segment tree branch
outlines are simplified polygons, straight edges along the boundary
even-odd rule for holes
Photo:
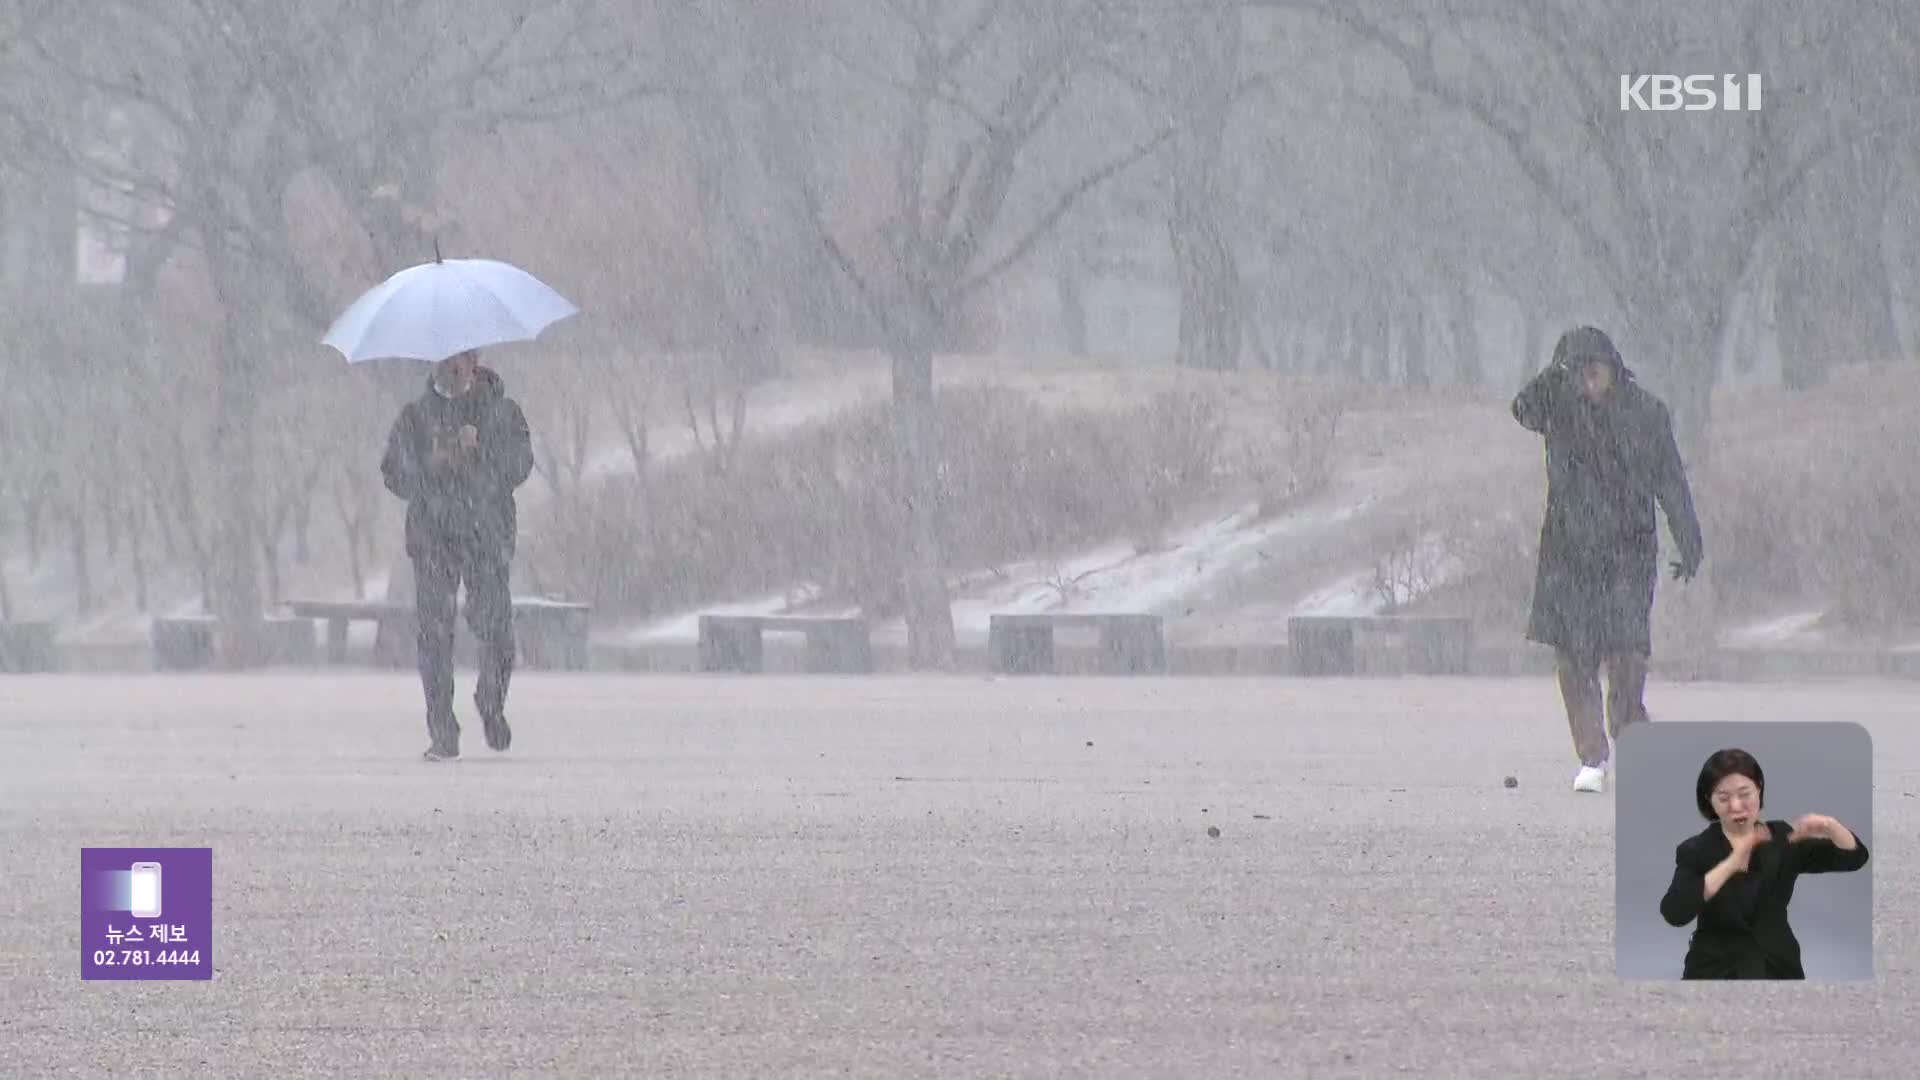
[[[1086,193],[1150,154],[1172,137],[1177,128],[1168,126],[1151,138],[1085,175],[1067,189],[1014,246],[1003,256],[964,280],[955,291],[956,297],[963,297],[975,292],[1024,258],[1031,250],[1073,206]]]
[[[1401,62],[1413,84],[1442,104],[1466,113],[1499,139],[1523,174],[1568,224],[1600,268],[1615,280],[1627,277],[1627,268],[1614,244],[1592,224],[1592,215],[1581,213],[1574,198],[1532,144],[1530,133],[1512,124],[1485,103],[1461,91],[1454,83],[1440,77],[1433,63],[1430,35],[1417,47],[1381,25],[1351,11],[1317,0],[1255,0],[1260,6],[1296,9],[1319,15],[1344,28],[1362,40],[1379,45]]]

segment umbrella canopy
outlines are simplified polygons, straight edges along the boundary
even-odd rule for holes
[[[507,263],[483,259],[456,259],[427,263],[403,270],[359,298],[339,317],[322,340],[354,363],[376,359],[411,359],[436,361],[465,351],[510,342],[533,340],[548,326],[579,311],[573,304],[531,275]]]

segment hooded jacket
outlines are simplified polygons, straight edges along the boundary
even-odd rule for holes
[[[1517,423],[1544,437],[1548,490],[1539,548],[1534,601],[1527,638],[1584,654],[1650,653],[1650,610],[1657,578],[1658,543],[1656,505],[1665,511],[1681,562],[1697,566],[1704,554],[1702,534],[1667,406],[1638,383],[1604,332],[1582,326],[1562,336],[1551,365],[1519,392],[1510,409]],[[1580,392],[1578,368],[1597,360],[1614,369],[1614,385],[1601,403],[1588,403]]]
[[[391,428],[381,465],[384,484],[394,495],[407,501],[406,550],[411,557],[457,550],[512,558],[517,538],[517,509],[513,492],[531,476],[533,460],[529,429],[522,410],[505,392],[503,380],[491,368],[479,367],[469,391],[452,399],[438,391],[430,376],[424,394],[404,407]],[[459,431],[466,424],[478,429],[477,446],[470,451],[459,447]]]

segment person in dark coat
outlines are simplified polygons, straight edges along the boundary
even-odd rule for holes
[[[1599,792],[1610,760],[1608,737],[1647,717],[1643,699],[1651,646],[1651,608],[1658,575],[1658,535],[1655,503],[1664,511],[1679,555],[1672,565],[1677,580],[1692,580],[1704,557],[1703,540],[1667,406],[1639,385],[1606,334],[1592,327],[1578,327],[1561,336],[1550,365],[1523,388],[1512,403],[1512,415],[1523,427],[1544,436],[1548,490],[1527,639],[1555,648],[1558,679],[1581,767],[1574,781],[1575,790]],[[1602,699],[1599,674],[1604,665],[1609,683]]]
[[[504,709],[515,657],[509,570],[517,539],[515,490],[530,477],[533,461],[529,429],[523,413],[496,372],[479,364],[478,351],[467,351],[438,363],[423,394],[404,407],[391,429],[381,466],[387,489],[407,502],[405,543],[415,571],[418,663],[425,694],[430,745],[423,756],[435,762],[458,757],[460,729],[453,712],[453,652],[457,589],[467,586],[467,621],[480,645],[480,669],[474,697],[489,748],[504,752],[512,739]]]
[[[1683,963],[1683,979],[1805,979],[1800,946],[1786,916],[1799,875],[1858,871],[1870,860],[1866,844],[1845,825],[1826,815],[1808,814],[1793,822],[1763,820],[1765,774],[1751,755],[1740,749],[1724,749],[1708,757],[1696,785],[1696,805],[1709,827],[1677,845],[1673,881],[1660,903],[1661,915],[1672,927],[1698,921]]]

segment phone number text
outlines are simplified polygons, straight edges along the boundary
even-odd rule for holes
[[[200,961],[200,950],[123,950],[96,950],[92,953],[94,966],[127,966],[132,967],[154,965],[198,965]]]

